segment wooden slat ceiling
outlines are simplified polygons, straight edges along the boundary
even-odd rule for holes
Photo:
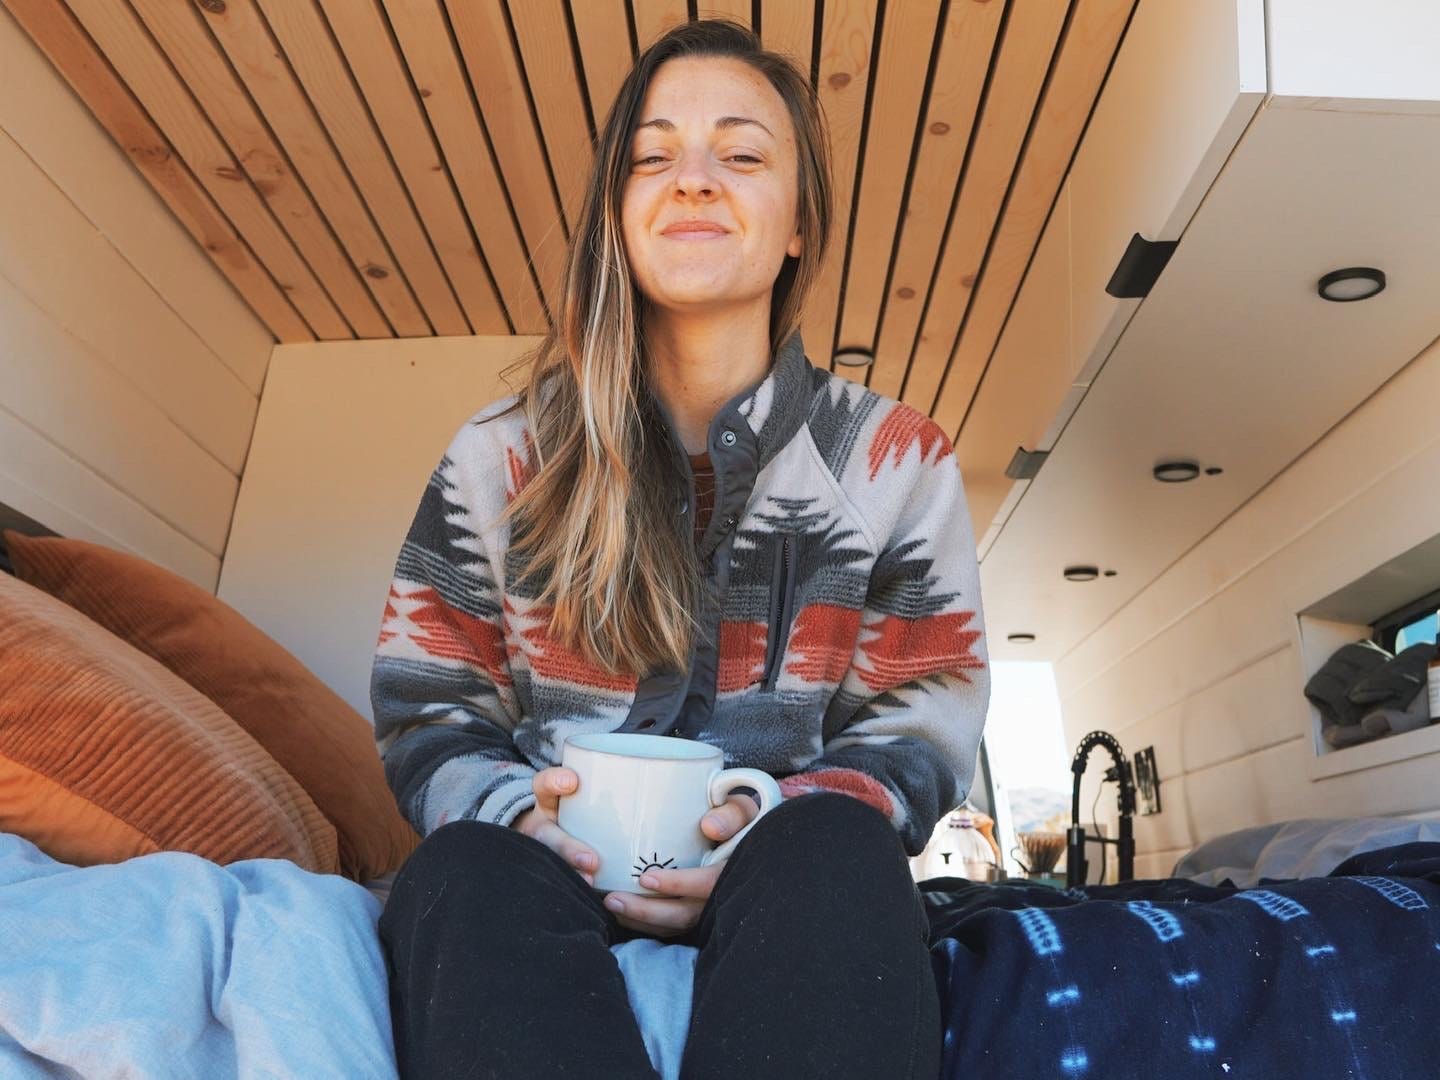
[[[2,0],[279,341],[544,332],[592,155],[593,135],[639,47],[681,20],[720,13],[757,26],[765,46],[791,54],[812,75],[831,125],[838,233],[802,326],[809,356],[827,365],[835,347],[871,347],[874,365],[836,370],[927,412],[957,438],[1136,0],[713,0],[528,0]]]

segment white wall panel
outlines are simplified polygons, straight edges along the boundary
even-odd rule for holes
[[[370,717],[369,675],[381,617],[396,558],[430,474],[460,424],[482,406],[511,392],[498,378],[501,368],[537,343],[537,338],[516,336],[380,340],[282,345],[275,349],[217,595],[281,643],[366,717]]]
[[[1296,650],[1296,615],[1375,568],[1440,534],[1440,503],[1431,496],[1440,467],[1440,426],[1435,423],[1435,403],[1440,400],[1440,346],[1431,346],[1262,491],[1056,665],[1068,740],[1099,726],[1115,732],[1128,752],[1155,745],[1166,809],[1157,817],[1137,819],[1137,845],[1141,851],[1161,851],[1186,838],[1196,844],[1228,830],[1286,818],[1414,813],[1440,809],[1439,760],[1431,730],[1415,735],[1415,755],[1331,776],[1315,776],[1310,712],[1302,694],[1306,673]],[[1357,749],[1370,762],[1382,743]]]
[[[215,588],[272,339],[89,114],[7,13],[0,11],[0,243],[0,501],[58,533],[102,543],[146,557],[209,589]]]

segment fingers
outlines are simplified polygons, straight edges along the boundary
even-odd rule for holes
[[[702,832],[711,840],[722,841],[735,834],[753,819],[758,813],[758,808],[753,799],[745,795],[731,795],[724,804],[706,813],[701,822]]]
[[[606,907],[614,913],[618,922],[631,929],[656,936],[672,936],[683,933],[696,924],[704,905],[704,900],[651,898],[628,893],[609,893],[605,901]]]
[[[537,804],[551,816],[558,812],[558,799],[575,791],[578,785],[578,775],[571,769],[557,766],[543,769],[536,773],[531,784],[537,798]]]
[[[698,900],[702,902],[710,896],[723,868],[722,863],[709,866],[690,869],[656,870],[647,871],[638,879],[641,886],[670,898]]]
[[[566,832],[554,823],[545,823],[536,832],[534,837],[562,857],[569,865],[573,866],[588,883],[593,886],[594,880],[593,872],[598,868],[599,862],[598,857],[592,849]]]

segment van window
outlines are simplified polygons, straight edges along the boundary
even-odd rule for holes
[[[1376,621],[1374,629],[1374,641],[1393,654],[1397,654],[1405,649],[1418,643],[1437,643],[1440,639],[1440,589],[1406,605]]]
[[[1437,643],[1437,630],[1440,630],[1440,613],[1432,612],[1398,630],[1395,652],[1399,652],[1412,645],[1422,642]]]

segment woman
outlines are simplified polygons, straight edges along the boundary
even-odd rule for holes
[[[796,329],[831,230],[828,152],[818,104],[807,79],[742,27],[718,19],[679,26],[646,50],[620,90],[598,140],[595,169],[571,248],[558,327],[536,350],[528,384],[464,424],[433,474],[398,559],[374,666],[372,698],[388,781],[423,842],[398,876],[380,926],[389,962],[398,1061],[407,1076],[653,1076],[610,944],[642,934],[699,947],[684,1076],[935,1077],[941,1024],[926,946],[927,922],[905,862],[969,788],[988,692],[973,538],[951,444],[926,416],[809,364]],[[727,764],[769,770],[787,795],[721,867],[654,871],[641,882],[662,896],[593,891],[596,854],[557,826],[557,802],[578,780],[556,764],[568,733],[635,730],[703,740],[723,748]],[[757,810],[740,794],[701,823],[714,841],[734,834]]]

